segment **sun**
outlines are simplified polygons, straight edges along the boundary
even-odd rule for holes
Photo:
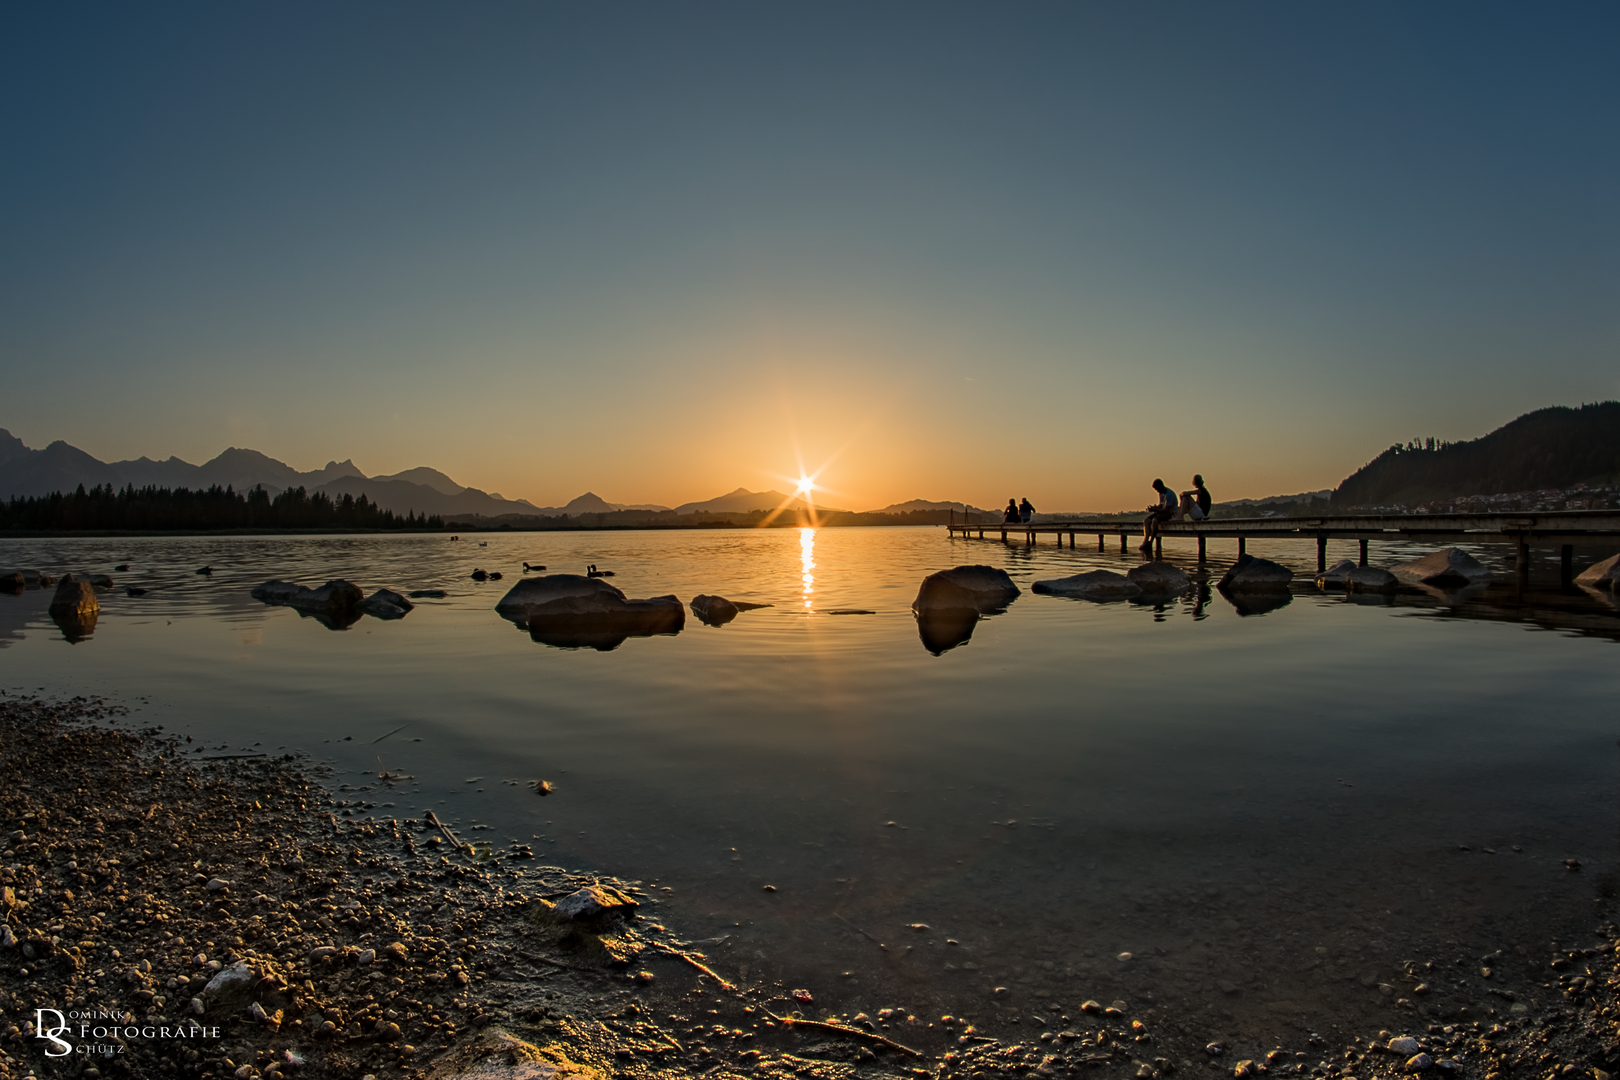
[[[807,495],[816,490],[817,486],[813,477],[801,475],[797,481],[796,495]]]

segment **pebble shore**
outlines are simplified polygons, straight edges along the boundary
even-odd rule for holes
[[[1117,1000],[1044,1001],[1030,1008],[992,996],[979,1018],[920,1014],[901,1005],[848,1016],[820,1011],[808,993],[780,985],[734,985],[729,974],[658,921],[659,896],[636,883],[538,865],[526,847],[480,852],[434,820],[353,817],[322,785],[321,767],[299,757],[211,756],[157,729],[131,730],[121,710],[98,701],[0,698],[0,1080],[57,1077],[311,1078],[614,1077],[994,1078],[1232,1076],[1557,1078],[1604,1080],[1620,1060],[1620,931],[1605,923],[1587,946],[1408,961],[1400,985],[1387,985],[1389,1029],[1331,1042],[1302,1028],[1292,1045],[1211,1044],[1165,1007]],[[1447,1014],[1445,987],[1463,977],[1488,981],[1500,1015]]]

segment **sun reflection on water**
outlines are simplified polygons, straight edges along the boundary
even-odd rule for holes
[[[801,576],[803,604],[806,608],[812,607],[815,581],[813,571],[816,566],[814,559],[815,528],[800,528],[801,566]]]

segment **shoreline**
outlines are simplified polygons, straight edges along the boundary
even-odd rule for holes
[[[1504,1022],[1443,1023],[1423,1001],[1453,965],[1434,960],[1406,965],[1407,987],[1390,989],[1393,1029],[1335,1046],[1311,1032],[1286,1047],[1228,1045],[1213,1053],[1165,1007],[1078,1000],[1021,1026],[988,1001],[982,1022],[883,1010],[874,1015],[832,1016],[779,985],[734,986],[657,919],[658,891],[634,882],[537,865],[522,844],[485,857],[433,820],[366,818],[363,798],[346,805],[321,784],[323,768],[302,757],[187,756],[184,742],[157,729],[120,730],[124,709],[89,699],[56,700],[0,698],[0,1080],[34,1077],[414,1077],[441,1080],[495,1068],[499,1076],[627,1078],[685,1076],[1017,1078],[1086,1075],[1156,1080],[1176,1074],[1391,1077],[1415,1070],[1499,1080],[1533,1073],[1604,1080],[1620,1061],[1620,931],[1609,924],[1601,947],[1494,959]],[[1516,977],[1563,991],[1561,1004],[1511,1008]],[[59,1011],[69,1028],[53,1042],[32,1030],[40,1009]],[[70,1042],[74,1053],[49,1059],[44,1052]]]

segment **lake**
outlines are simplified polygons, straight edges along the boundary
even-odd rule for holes
[[[1030,593],[1032,580],[1136,564],[1136,555],[946,538],[942,529],[853,528],[387,536],[30,539],[0,541],[0,565],[113,574],[91,637],[71,643],[45,614],[50,590],[0,596],[0,687],[11,693],[100,694],[216,753],[306,751],[330,765],[339,812],[413,818],[431,807],[471,840],[532,842],[543,862],[596,869],[663,889],[660,918],[687,933],[725,974],[811,989],[819,1007],[968,1014],[990,1025],[1070,1013],[1085,999],[1154,1005],[1199,1037],[1296,1040],[1303,1030],[1394,1028],[1405,960],[1436,964],[1415,1010],[1439,1021],[1536,1009],[1536,987],[1507,999],[1477,969],[1540,956],[1553,940],[1586,947],[1614,909],[1620,756],[1620,614],[1596,595],[1555,587],[1555,563],[1534,567],[1535,589],[1516,590],[1502,548],[1472,550],[1498,570],[1497,584],[1456,596],[1411,587],[1390,601],[1317,591],[1314,544],[1252,540],[1250,551],[1300,572],[1286,606],[1247,615],[1204,585],[1167,604],[1079,602]],[[525,561],[572,573],[596,563],[631,597],[709,593],[767,605],[716,629],[689,617],[682,633],[630,639],[612,649],[550,647],[493,612]],[[923,645],[909,605],[926,573],[967,562],[1003,566],[1026,592],[938,656]],[[270,577],[316,585],[339,576],[371,589],[445,589],[397,622],[364,618],[341,631],[247,595]],[[1371,563],[1385,566],[1428,549],[1374,543]],[[1194,570],[1196,554],[1170,541],[1164,557]],[[1217,576],[1236,553],[1212,551],[1208,571]],[[503,581],[471,581],[474,567],[503,572]],[[413,778],[386,786],[381,768]]]

